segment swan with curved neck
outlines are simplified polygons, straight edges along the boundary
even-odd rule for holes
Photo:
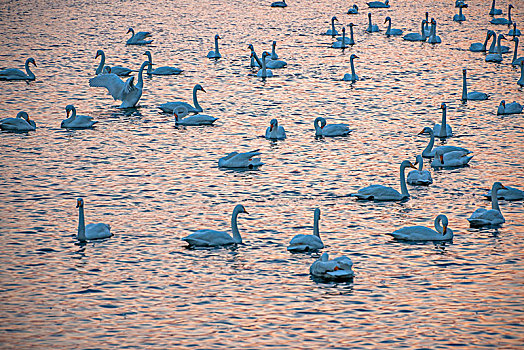
[[[403,37],[404,40],[411,41],[426,41],[427,37],[426,36],[425,24],[426,26],[427,22],[426,20],[422,20],[421,23],[421,33],[409,33],[404,36]]]
[[[516,102],[508,103],[508,104],[503,100],[502,100],[499,105],[497,112],[498,115],[516,114],[520,114],[523,110],[523,106],[520,104]]]
[[[467,70],[463,68],[463,80],[462,97],[462,101],[464,102],[468,100],[484,100],[488,99],[489,96],[485,93],[473,91],[468,93],[467,88]]]
[[[251,58],[250,67],[254,68],[255,67],[262,67],[262,64],[256,53],[252,44],[249,44],[247,48],[251,50],[251,54],[250,56]],[[256,65],[255,63],[256,61]]]
[[[402,35],[403,31],[399,29],[393,29],[391,28],[392,24],[391,22],[391,18],[388,16],[389,17],[386,17],[384,24],[389,22],[385,35],[389,37],[389,36],[393,35],[394,36],[398,35]]]
[[[444,138],[453,136],[452,135],[452,129],[450,125],[446,123],[446,115],[447,107],[445,103],[441,104],[442,113],[442,117],[441,124],[435,124],[433,131],[436,136],[437,134],[439,138]]]
[[[358,7],[355,3],[351,8],[348,9],[347,14],[358,14]]]
[[[372,21],[371,17],[371,13],[368,13],[368,26],[366,30],[366,32],[371,33],[380,31],[379,30],[378,25],[373,24]]]
[[[511,9],[515,7],[511,4],[509,4],[508,7],[508,18],[493,18],[490,22],[491,24],[502,25],[510,25],[513,23],[511,19]]]
[[[235,206],[232,214],[231,221],[232,236],[226,232],[207,229],[201,229],[181,239],[188,243],[190,247],[212,247],[223,246],[242,243],[242,238],[239,231],[237,223],[237,218],[240,213],[249,214],[242,205],[239,204]]]
[[[266,62],[266,58],[270,56],[270,54],[266,51],[264,51],[262,55],[262,61],[261,59],[262,67],[257,73],[257,76],[260,77],[265,78],[274,76],[271,70],[267,68]]]
[[[502,214],[499,206],[498,197],[498,190],[503,189],[507,189],[499,182],[495,182],[492,187],[491,192],[492,209],[489,210],[482,208],[477,209],[468,219],[472,227],[479,227],[486,226],[499,225],[505,222],[505,220]]]
[[[322,117],[318,117],[314,120],[315,134],[316,137],[322,136],[326,137],[347,136],[351,131],[348,126],[349,125],[343,124],[332,124],[326,125],[326,120]]]
[[[430,140],[426,148],[423,150],[422,155],[425,158],[431,158],[435,157],[435,153],[437,149],[439,149],[444,153],[456,151],[460,151],[464,152],[471,153],[470,151],[464,148],[455,146],[440,146],[434,149],[433,148],[435,137],[433,130],[429,127],[424,127],[422,131],[418,133],[420,134],[418,135],[425,134],[429,134],[430,136]]]
[[[329,29],[323,34],[326,35],[330,35],[334,37],[334,36],[338,35],[338,32],[335,27],[335,21],[339,22],[336,16],[333,16],[331,20],[331,29]]]
[[[487,44],[490,38],[495,35],[495,32],[491,30],[488,30],[486,36],[484,43],[474,43],[470,46],[469,50],[473,52],[485,52]]]
[[[350,57],[351,74],[346,73],[343,78],[344,81],[350,81],[354,82],[359,80],[359,77],[356,75],[354,65],[354,59],[359,57],[353,53]]]
[[[415,165],[419,164],[418,165],[418,170],[413,170],[408,173],[407,178],[407,183],[411,185],[422,185],[426,186],[432,183],[431,173],[427,170],[423,170],[423,158],[421,155],[417,155]]]
[[[36,130],[36,123],[30,119],[28,114],[24,110],[17,113],[16,118],[6,118],[0,121],[0,129],[5,131],[12,132],[25,132],[32,131]]]
[[[492,3],[489,14],[491,16],[497,15],[501,15],[502,14],[502,10],[500,9],[496,9],[495,6],[495,0],[493,0]]]
[[[165,103],[158,107],[164,112],[172,114],[176,109],[182,107],[186,109],[187,113],[191,113],[196,114],[204,111],[200,105],[199,105],[197,97],[197,92],[200,91],[207,92],[200,84],[196,84],[193,89],[193,93],[192,94],[194,106],[192,106],[188,103],[179,101],[175,102],[171,102]]]
[[[519,66],[522,61],[524,61],[524,57],[521,57],[517,58],[518,54],[517,52],[518,52],[519,39],[516,35],[512,40],[515,42],[514,53],[512,61],[512,66]]]
[[[399,240],[416,241],[438,241],[451,240],[453,237],[453,231],[448,228],[448,220],[446,216],[441,214],[435,218],[434,223],[435,230],[433,230],[424,226],[415,226],[405,227],[388,234]]]
[[[93,240],[107,238],[112,236],[110,229],[110,225],[102,223],[92,224],[85,225],[84,210],[84,202],[82,198],[78,198],[76,207],[79,209],[79,217],[78,224],[77,239],[81,242],[85,242],[89,240]]]
[[[351,259],[345,256],[341,256],[331,260],[330,261],[328,253],[323,253],[321,257],[310,266],[310,273],[314,278],[322,280],[330,280],[341,281],[350,280],[354,277],[354,273],[352,270],[353,263],[352,263]]]
[[[254,169],[264,164],[261,162],[261,158],[253,158],[261,154],[258,149],[257,150],[246,152],[240,153],[236,152],[232,152],[223,157],[219,159],[218,164],[219,168],[241,168]]]
[[[67,105],[65,109],[66,111],[67,118],[61,122],[61,128],[76,129],[84,129],[94,127],[92,126],[98,122],[96,121],[92,121],[92,117],[88,116],[78,115],[76,109],[73,105]],[[70,118],[69,116],[70,112],[72,114]]]
[[[97,75],[102,74],[106,74],[105,67],[109,67],[111,73],[113,73],[119,76],[127,76],[133,71],[130,69],[119,66],[112,66],[114,67],[105,66],[105,58],[106,60],[105,54],[103,50],[97,50],[96,54],[95,59],[99,57],[100,55],[101,59],[100,63],[98,66],[95,73]]]
[[[287,7],[287,5],[285,1],[286,0],[280,0],[282,1],[277,1],[272,3],[271,6],[272,7],[278,7],[282,8]]]
[[[497,198],[509,201],[523,200],[524,198],[524,191],[517,188],[511,187],[506,185],[504,189],[500,188],[497,192]],[[492,198],[492,192],[491,190],[483,196],[487,198],[485,199],[491,200]]]
[[[37,66],[34,58],[28,58],[25,62],[25,69],[26,73],[25,73],[18,69],[12,68],[6,69],[0,71],[0,80],[26,80],[30,81],[35,80],[35,74],[30,70],[29,65],[31,62],[36,68]]]
[[[266,129],[265,137],[266,139],[275,140],[281,140],[286,138],[286,136],[285,129],[281,126],[278,125],[278,120],[273,118],[270,122],[270,126]]]
[[[467,155],[471,152],[461,150],[449,152],[441,148],[437,148],[435,151],[435,156],[432,162],[431,161],[431,166],[437,168],[445,168],[462,167],[468,164],[473,157],[473,155]]]
[[[131,37],[127,40],[126,44],[129,45],[144,45],[152,43],[153,40],[143,40],[151,36],[151,32],[139,32],[135,33],[134,29],[130,27],[127,32],[127,33],[131,33]]]
[[[501,41],[502,39],[506,39],[504,35],[500,33],[497,39],[497,53],[493,54],[490,54],[486,55],[485,60],[487,62],[494,62],[498,63],[502,62],[502,56]]]
[[[218,40],[222,38],[217,34],[216,34],[214,38],[215,51],[211,50],[207,55],[207,58],[214,59],[218,59],[222,57],[219,51]]]
[[[320,209],[316,208],[314,212],[314,220],[313,235],[299,234],[293,237],[288,246],[286,250],[293,252],[303,252],[316,251],[325,247],[320,237],[319,232]]]

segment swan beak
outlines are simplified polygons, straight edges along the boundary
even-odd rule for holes
[[[441,155],[439,156],[441,164],[444,164],[443,155]]]
[[[424,130],[423,130],[419,132],[418,135],[420,135],[424,134]]]
[[[249,214],[244,208],[243,214],[244,213]]]
[[[218,34],[217,37],[218,39],[222,39],[221,38]]]
[[[502,104],[505,109],[505,101],[502,101]]]
[[[359,58],[359,56],[355,55],[354,58]]]
[[[416,169],[418,169],[411,163],[410,162],[410,167]]]
[[[273,124],[271,124],[270,127],[270,131],[274,130],[273,129]]]
[[[77,200],[77,203],[76,208],[79,208],[81,205],[81,201],[79,200]]]
[[[32,61],[32,63],[33,63],[36,68],[37,66],[37,65],[35,61]]]
[[[447,232],[447,226],[446,224],[443,228],[443,234],[444,236]]]
[[[95,58],[95,59],[99,57],[100,56],[98,52],[97,51]]]
[[[319,127],[322,129],[325,127],[323,126]]]
[[[203,88],[201,88],[201,92],[202,90],[205,94],[206,92],[207,91]]]
[[[503,185],[501,185],[501,189],[508,189]]]
[[[66,110],[66,117],[69,118],[69,116],[70,110]]]

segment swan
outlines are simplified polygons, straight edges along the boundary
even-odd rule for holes
[[[524,87],[524,60],[520,62],[521,70],[521,74],[519,79],[516,83],[522,87]]]
[[[434,149],[433,148],[435,137],[433,130],[429,127],[424,127],[422,131],[418,133],[419,135],[428,133],[430,136],[430,140],[426,148],[423,150],[422,155],[425,158],[431,158],[435,157],[436,150],[440,149],[442,153],[457,151],[463,151],[461,152],[471,153],[470,151],[464,148],[455,146],[440,146]]]
[[[143,71],[146,65],[150,65],[148,61],[144,61],[140,68],[138,75],[138,81],[135,87],[134,82],[134,78],[133,76],[129,78],[124,82],[115,74],[102,74],[90,79],[88,84],[92,87],[105,87],[114,99],[115,100],[121,100],[122,104],[118,108],[130,108],[135,107],[142,95],[143,89]]]
[[[494,32],[493,39],[493,40],[489,48],[488,53],[492,54],[494,53],[498,53],[497,38],[497,36]],[[502,53],[508,53],[509,51],[509,46],[500,45],[501,54]]]
[[[460,21],[465,21],[466,19],[462,12],[462,9],[465,7],[467,7],[467,5],[462,5],[460,6],[459,7],[459,13],[454,15],[453,17],[453,21],[462,22]]]
[[[443,149],[437,148],[435,151],[435,157],[432,162],[430,166],[439,168],[442,167],[461,167],[467,165],[474,156],[468,156],[469,151],[455,151],[447,152]]]
[[[482,208],[477,209],[467,220],[469,221],[471,227],[479,227],[484,226],[499,225],[505,222],[505,220],[500,210],[498,199],[498,193],[497,193],[499,189],[507,189],[499,182],[495,182],[492,187],[491,192],[492,209],[489,210]]]
[[[434,128],[433,129],[434,134],[441,138],[451,137],[452,135],[452,129],[450,125],[446,123],[446,113],[447,107],[445,103],[441,103],[442,115],[442,120],[441,124],[435,124]],[[444,126],[445,124],[445,127],[441,127]]]
[[[333,43],[331,47],[333,48],[344,49],[347,47],[346,44],[345,27],[343,27],[342,30],[342,37],[340,41],[338,40]]]
[[[489,14],[491,16],[496,15],[500,15],[502,14],[502,10],[500,9],[496,9],[495,6],[495,0],[493,0],[492,3],[491,8]]]
[[[355,3],[351,8],[348,9],[347,14],[358,14],[358,7]]]
[[[385,2],[377,1],[373,1],[366,4],[371,8],[388,8],[390,7],[389,2],[389,0],[385,0]]]
[[[391,19],[388,15],[388,18],[387,16],[384,23],[385,23],[389,22],[385,35],[389,37],[389,36],[394,35],[392,36],[402,35],[403,31],[404,30],[396,29],[392,29],[391,26]]]
[[[201,229],[181,239],[188,243],[190,247],[216,247],[242,243],[242,239],[237,224],[237,218],[240,213],[249,214],[242,205],[239,204],[235,206],[232,214],[231,223],[231,227],[233,236],[226,232],[207,229]]]
[[[261,67],[262,65],[262,64],[256,53],[252,44],[249,44],[248,47],[251,51],[250,59],[251,57],[250,66],[252,68],[257,67]]]
[[[388,234],[399,240],[416,241],[438,241],[451,240],[453,237],[453,231],[450,229],[448,229],[448,220],[445,215],[441,214],[436,217],[434,223],[435,230],[422,226],[415,226],[405,227]],[[442,222],[442,226],[440,225]]]
[[[92,224],[85,225],[84,212],[84,202],[82,198],[78,198],[76,207],[79,209],[79,218],[77,238],[80,242],[85,242],[88,240],[93,240],[107,238],[112,236],[110,229],[110,225],[102,223]]]
[[[338,136],[347,136],[351,131],[347,124],[332,124],[326,125],[326,120],[322,117],[317,117],[314,121],[315,132],[316,132],[315,136],[333,137]],[[321,125],[319,126],[319,122]]]
[[[262,55],[262,61],[261,59],[262,67],[257,73],[257,77],[267,78],[268,77],[272,77],[273,75],[272,71],[266,67],[266,58],[271,55],[266,51],[264,51]]]
[[[353,53],[350,57],[351,74],[346,73],[343,78],[344,81],[350,81],[354,82],[359,80],[359,77],[356,75],[354,65],[354,59],[359,57]]]
[[[506,104],[504,100],[502,100],[497,110],[497,115],[516,114],[521,114],[523,110],[523,106],[520,104],[516,102],[511,102],[513,103]]]
[[[274,139],[272,140],[279,139],[285,139],[286,135],[285,131],[283,127],[278,125],[278,123],[277,119],[272,119],[270,122],[270,126],[266,129],[265,138],[268,139]]]
[[[524,191],[521,190],[513,187],[507,186],[503,187],[505,188],[500,188],[497,192],[497,198],[509,201],[522,200],[524,199]],[[483,195],[488,199],[491,200],[492,196],[492,192],[491,189],[487,194]]]
[[[219,51],[218,40],[222,38],[217,34],[216,34],[214,38],[215,50],[213,51],[214,50],[209,51],[209,52],[206,57],[212,59],[218,59],[222,57],[222,56]]]
[[[0,121],[0,129],[5,131],[14,132],[25,132],[32,131],[36,130],[36,123],[30,119],[27,113],[23,111],[17,113],[16,118],[6,118]]]
[[[423,170],[423,158],[420,154],[416,158],[415,166],[418,164],[418,170],[413,170],[408,173],[407,178],[407,183],[411,185],[428,185],[432,183],[431,173],[427,170]]]
[[[337,30],[335,28],[335,23],[333,22],[338,21],[338,20],[336,16],[333,16],[331,20],[331,29],[329,29],[323,34],[325,35],[329,35],[334,37],[335,36],[339,34]]]
[[[313,235],[299,234],[293,237],[290,242],[286,250],[293,252],[316,251],[325,247],[320,237],[319,232],[320,209],[316,208],[314,212],[314,218]]]
[[[283,1],[277,1],[272,3],[271,6],[272,7],[279,7],[283,8],[288,6],[285,1],[286,0],[281,0]]]
[[[353,29],[354,25],[353,23],[349,23],[350,32],[350,36],[349,38],[344,36],[342,37],[337,37],[337,41],[341,41],[344,40],[347,45],[354,45],[355,43],[354,38],[354,34]]]
[[[247,168],[252,169],[259,166],[265,164],[261,162],[261,158],[252,158],[261,154],[258,149],[250,152],[239,153],[237,152],[232,152],[225,156],[219,159],[218,164],[219,167],[232,168]]]
[[[338,257],[330,261],[328,253],[323,253],[321,257],[310,266],[310,273],[313,277],[330,280],[339,280],[350,279],[354,277],[354,273],[352,270],[352,263],[351,259],[345,256]]]
[[[197,98],[197,91],[201,91],[206,92],[206,91],[200,84],[196,84],[193,89],[193,101],[194,107],[187,103],[179,101],[175,102],[170,102],[162,104],[158,107],[164,112],[169,113],[173,113],[177,107],[183,107],[187,109],[187,113],[191,113],[196,114],[204,111],[199,104]]]
[[[103,50],[97,50],[96,54],[95,59],[99,57],[100,55],[101,59],[100,63],[98,66],[95,73],[97,75],[102,74],[106,74],[107,72],[106,73],[105,67],[109,67],[109,71],[119,76],[128,76],[132,71],[131,69],[122,67],[120,66],[112,66],[114,67],[105,66],[105,54]]]
[[[364,200],[387,201],[400,201],[409,198],[409,195],[405,180],[405,168],[410,167],[416,169],[416,167],[409,161],[406,160],[401,163],[400,170],[400,180],[401,194],[396,190],[392,188],[381,185],[372,185],[359,189],[357,193],[350,194],[353,196],[358,198],[356,199]]]
[[[491,30],[488,30],[487,33],[484,43],[475,43],[471,44],[469,50],[473,52],[485,52],[486,50],[487,43],[489,40],[491,36],[495,35],[495,32]]]
[[[151,36],[151,32],[137,32],[135,35],[134,29],[130,27],[127,32],[132,34],[131,38],[127,39],[126,45],[144,45],[152,43],[153,40],[143,40]]]
[[[501,41],[502,39],[506,39],[504,35],[503,34],[499,34],[497,41],[497,53],[493,54],[490,54],[486,55],[485,60],[487,62],[493,62],[498,63],[502,62],[502,60]]]
[[[271,56],[267,56],[265,61],[266,65],[266,69],[279,69],[284,68],[287,64],[285,61],[276,59],[274,60],[269,57]],[[262,64],[256,53],[252,44],[249,44],[248,47],[251,51],[251,58],[250,67],[262,67]],[[274,52],[274,47],[273,50]]]
[[[272,43],[272,49],[270,59],[273,60],[278,60],[279,57],[278,56],[276,53],[276,43],[278,42],[274,41]]]
[[[511,19],[511,9],[515,7],[511,4],[509,4],[508,7],[508,18],[493,18],[490,22],[491,24],[500,25],[510,25],[513,23]]]
[[[196,114],[197,115],[188,116],[184,118],[180,117],[178,113],[174,110],[173,115],[175,119],[175,124],[177,125],[190,126],[194,126],[211,125],[218,119],[208,115]],[[187,113],[184,114],[187,115]]]
[[[516,37],[514,36],[519,36],[521,35],[521,31],[515,27],[518,25],[514,21],[513,25],[513,29],[509,30],[508,35],[511,36]]]
[[[429,37],[428,38],[428,43],[434,44],[439,43],[441,43],[441,38],[437,35],[436,34],[436,28],[437,24],[436,20],[432,19],[431,24],[432,24]]]
[[[160,67],[153,70],[152,69],[152,64],[153,66],[151,53],[149,50],[144,53],[144,55],[147,55],[149,63],[147,74],[158,75],[177,75],[181,73],[182,71],[181,69],[173,67],[165,66]]]
[[[18,69],[13,68],[2,70],[0,72],[0,80],[35,80],[35,76],[33,72],[29,69],[29,63],[32,63],[36,68],[37,66],[34,58],[28,58],[25,62],[25,67],[26,73],[25,73]]]
[[[427,38],[426,37],[425,25],[427,22],[426,20],[422,20],[421,23],[421,33],[409,33],[403,36],[403,39],[409,41],[426,41]]]
[[[368,26],[366,30],[366,32],[371,33],[380,31],[379,30],[378,25],[374,24],[372,24],[371,15],[371,13],[368,13]]]
[[[519,38],[516,36],[511,40],[515,41],[514,55],[513,56],[512,62],[512,66],[516,66],[520,65],[521,62],[524,61],[524,57],[521,57],[517,58],[518,52],[517,54],[518,50]]]
[[[91,116],[76,115],[76,108],[72,105],[68,105],[65,107],[67,118],[61,122],[61,128],[76,129],[82,129],[94,127],[92,126],[97,123],[97,121],[93,121]],[[72,113],[71,117],[68,117],[71,111]]]
[[[467,76],[467,70],[463,68],[463,82],[462,97],[462,101],[473,100],[487,100],[489,96],[485,93],[473,91],[468,93],[467,90],[467,79],[466,74]]]
[[[426,37],[430,37],[429,36],[431,33],[430,23],[432,23],[429,20],[429,13],[427,12],[425,12],[425,19],[426,21],[425,25],[424,30]]]

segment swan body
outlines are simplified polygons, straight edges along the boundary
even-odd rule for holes
[[[496,9],[495,6],[495,0],[493,0],[492,3],[492,5],[490,9],[489,15],[493,16],[496,15],[500,15],[502,14],[502,10],[500,9]]]
[[[194,106],[191,106],[189,103],[177,101],[178,102],[170,102],[162,104],[159,107],[163,112],[168,113],[173,113],[180,107],[187,110],[187,113],[191,113],[195,114],[203,112],[202,108],[199,104],[197,98],[197,91],[201,91],[206,92],[204,88],[200,84],[196,84],[193,89],[193,102]],[[181,114],[177,111],[178,115],[181,116]]]
[[[426,20],[422,20],[421,25],[421,33],[409,33],[403,36],[403,39],[409,41],[426,41],[427,37],[426,36],[425,25],[427,22]]]
[[[6,118],[0,121],[0,129],[5,131],[14,132],[25,132],[32,131],[36,130],[36,123],[30,119],[27,113],[23,111],[17,113],[16,118]]]
[[[25,62],[25,67],[26,73],[25,73],[18,69],[12,68],[0,70],[0,80],[35,80],[35,76],[33,72],[29,69],[29,63],[32,63],[35,67],[37,66],[35,60],[32,58],[28,58]]]
[[[346,45],[354,45],[355,43],[354,38],[354,34],[353,29],[354,25],[353,23],[349,23],[350,33],[350,37],[345,37],[345,35],[341,37],[337,37],[337,41],[344,41]]]
[[[437,34],[436,36],[436,28],[437,24],[436,20],[432,19],[431,24],[432,24],[429,37],[428,38],[427,42],[433,44],[441,43],[442,42],[441,39]]]
[[[463,82],[462,97],[462,101],[473,100],[485,100],[489,98],[489,96],[485,93],[479,92],[473,91],[475,92],[467,92],[467,70],[463,68]]]
[[[82,198],[78,198],[76,207],[79,209],[79,221],[78,226],[77,239],[81,242],[85,242],[89,240],[93,240],[107,238],[112,236],[110,229],[110,225],[102,223],[92,224],[85,225],[84,210],[84,203]]]
[[[509,201],[522,200],[524,199],[524,191],[508,186],[503,187],[505,188],[500,188],[497,192],[497,198]],[[487,199],[491,200],[492,196],[492,191],[490,190],[487,194],[483,195],[488,198]]]
[[[495,35],[495,32],[490,30],[488,30],[487,33],[484,43],[474,43],[470,46],[469,50],[473,52],[485,52],[486,50],[487,43],[489,40],[491,36]]]
[[[267,68],[266,63],[266,58],[271,55],[268,52],[264,51],[262,55],[262,59],[261,64],[262,62],[262,67],[257,73],[257,77],[268,78],[266,77],[271,77],[273,76],[273,72],[269,69]]]
[[[469,151],[456,151],[446,152],[442,149],[437,148],[435,152],[435,156],[431,164],[432,167],[447,167],[445,168],[454,167],[461,167],[467,165],[474,156],[468,156]]]
[[[524,60],[520,62],[521,70],[521,74],[519,80],[517,82],[518,85],[522,87],[524,87]]]
[[[237,226],[237,218],[239,213],[248,213],[241,204],[235,206],[233,211],[231,220],[232,236],[226,232],[207,229],[201,229],[181,239],[188,243],[190,247],[213,247],[224,246],[242,243],[242,239]]]
[[[151,53],[149,50],[144,53],[148,58],[149,63],[148,67],[147,74],[158,75],[176,75],[181,74],[182,70],[178,68],[166,66],[159,67],[153,70],[152,67],[153,66]]]
[[[505,37],[503,34],[499,34],[497,41],[497,53],[493,54],[490,54],[486,55],[485,60],[487,62],[494,62],[498,63],[502,62],[503,57],[502,59],[501,40],[506,38]]]
[[[287,66],[286,62],[282,60],[278,60],[278,56],[275,51],[276,42],[274,41],[271,55],[266,57],[265,61],[266,65],[266,69],[279,69],[283,68]],[[252,43],[247,47],[251,49],[251,60],[250,67],[262,67],[262,63],[258,57],[255,52]],[[271,57],[275,57],[274,59]]]
[[[294,252],[317,251],[325,247],[320,237],[319,232],[320,209],[316,208],[314,212],[314,226],[312,235],[300,234],[293,237],[288,246],[286,250]]]
[[[283,1],[277,1],[272,3],[271,6],[272,7],[278,7],[283,8],[288,6],[285,1],[286,0],[281,0]]]
[[[385,35],[389,37],[389,36],[394,35],[392,36],[402,35],[403,31],[404,30],[396,29],[392,29],[391,26],[391,19],[388,15],[386,18],[384,23],[389,23],[386,31]]]
[[[374,24],[372,24],[371,15],[371,13],[368,13],[368,26],[366,30],[366,32],[371,33],[380,31],[379,30],[378,25]]]
[[[334,48],[345,49],[347,46],[345,32],[345,27],[343,27],[342,30],[342,35],[341,40],[338,40],[333,43],[331,47]]]
[[[235,152],[230,153],[224,157],[220,158],[218,162],[218,167],[233,168],[247,168],[251,169],[263,165],[260,158],[252,158],[261,154],[258,150],[254,151],[241,153]]]
[[[310,273],[313,277],[330,280],[337,280],[350,279],[354,277],[354,273],[352,270],[352,263],[351,259],[345,256],[338,257],[332,260],[329,260],[329,256],[327,253],[323,253],[321,257],[310,266]]]
[[[384,1],[386,2],[376,1],[368,2],[367,5],[371,8],[388,8],[390,7],[389,2],[389,0]]]
[[[450,229],[448,229],[448,218],[442,214],[437,216],[434,222],[435,230],[422,226],[418,226],[404,227],[389,234],[398,240],[417,241],[440,241],[451,240],[453,237],[453,231]]]
[[[519,36],[521,35],[521,31],[515,27],[518,25],[514,22],[513,25],[513,29],[509,30],[508,35],[511,36]]]
[[[409,195],[405,181],[405,168],[410,167],[416,169],[416,167],[409,161],[406,160],[401,163],[400,170],[400,176],[401,194],[396,190],[392,188],[381,185],[371,185],[364,188],[359,189],[357,193],[352,194],[350,195],[356,197],[361,200],[388,201],[400,201],[409,198]]]
[[[354,82],[359,80],[359,77],[356,75],[354,65],[354,59],[359,57],[353,53],[350,57],[351,74],[346,73],[343,78],[344,81],[350,81]]]
[[[470,227],[479,227],[486,226],[499,225],[505,222],[505,220],[500,210],[498,199],[498,190],[506,188],[499,182],[495,182],[492,187],[491,192],[492,209],[489,210],[482,208],[477,209],[467,220],[470,222]]]
[[[347,14],[358,14],[358,7],[355,3],[351,8],[348,9]]]
[[[197,115],[188,116],[184,118],[179,117],[179,116],[175,111],[173,114],[175,118],[175,121],[176,125],[190,126],[194,126],[211,125],[218,119],[208,115],[196,114]]]
[[[467,6],[459,6],[459,13],[454,15],[453,17],[453,21],[462,22],[460,21],[465,21],[466,19],[463,13],[462,14],[462,9]]]
[[[512,4],[509,4],[508,9],[508,18],[493,18],[490,22],[491,24],[500,25],[510,25],[513,23],[511,19],[511,9],[514,8]]]
[[[317,117],[314,122],[315,131],[317,136],[331,137],[342,136],[347,136],[351,131],[347,124],[332,124],[326,125],[326,120],[322,117]]]
[[[432,158],[436,156],[436,150],[440,150],[439,152],[443,154],[448,152],[452,152],[457,151],[465,152],[468,154],[472,152],[464,148],[455,146],[440,146],[434,149],[433,148],[435,137],[433,130],[429,127],[425,127],[419,134],[426,134],[426,133],[430,135],[430,140],[426,148],[423,150],[422,155],[425,158]]]
[[[331,29],[329,29],[323,34],[325,35],[329,35],[334,37],[335,36],[339,34],[337,30],[335,28],[335,21],[337,21],[339,20],[335,17],[337,16],[333,16],[331,20]]]
[[[434,134],[441,138],[451,137],[452,135],[452,129],[450,125],[446,123],[446,112],[447,108],[445,103],[441,103],[442,115],[442,119],[441,124],[435,124],[434,128],[433,129]],[[444,126],[446,127],[441,127]]]
[[[214,38],[215,51],[211,50],[211,52],[210,50],[206,57],[212,59],[218,59],[222,57],[222,56],[219,51],[218,40],[222,38],[217,34],[216,34]]]
[[[519,114],[523,112],[523,106],[520,104],[516,102],[511,102],[513,103],[506,104],[504,100],[502,100],[497,110],[497,114],[500,115],[515,114]]]
[[[417,155],[415,166],[418,164],[418,170],[413,170],[408,173],[407,178],[407,183],[411,185],[428,185],[432,183],[431,173],[427,170],[423,170],[423,158],[421,155]]]
[[[67,118],[61,122],[61,128],[76,129],[80,129],[91,128],[98,122],[91,119],[93,118],[89,116],[77,115],[76,108],[72,105],[66,105],[66,112]],[[71,118],[68,116],[72,112]]]
[[[133,28],[129,28],[127,33],[131,33],[133,35],[127,40],[126,45],[146,45],[152,43],[153,40],[144,40],[152,35],[151,34],[150,32],[139,32],[135,33]]]
[[[268,139],[274,139],[272,140],[279,139],[285,139],[286,135],[285,131],[283,127],[278,125],[278,120],[273,118],[270,122],[270,126],[266,129],[265,138]]]
[[[512,40],[515,42],[514,53],[512,61],[512,66],[519,66],[522,61],[524,61],[524,57],[521,57],[517,58],[518,54],[518,51],[519,39],[516,35]]]
[[[494,32],[493,39],[493,40],[489,48],[488,53],[492,54],[494,53],[498,53],[499,47],[497,46],[500,46],[500,51],[502,54],[510,52],[509,51],[509,46],[501,45],[497,45],[498,39],[497,41],[497,36]]]

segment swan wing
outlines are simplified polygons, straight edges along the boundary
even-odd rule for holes
[[[357,194],[351,194],[359,199],[376,200],[399,200],[403,198],[401,194],[396,190],[392,188],[381,185],[371,185],[361,189],[356,193]]]
[[[189,116],[182,119],[178,121],[178,124],[183,125],[191,126],[206,125],[210,125],[214,123],[219,118],[215,118],[211,116],[205,115],[198,114],[190,116]]]
[[[182,71],[181,69],[173,67],[165,66],[164,67],[160,67],[155,69],[151,74],[160,75],[176,75],[181,73]]]
[[[315,235],[309,235],[299,234],[292,238],[288,247],[287,248],[288,251],[307,251],[318,250],[324,248],[324,244],[322,242],[320,238]]]
[[[36,129],[36,127],[32,125],[29,124],[25,119],[21,118],[7,118],[0,121],[0,127],[2,130],[11,131],[31,131]]]
[[[349,125],[343,124],[327,124],[322,130],[322,134],[325,136],[343,136],[348,135],[351,131],[348,126]]]
[[[125,85],[124,81],[115,74],[111,73],[112,74],[102,74],[90,79],[88,84],[92,87],[102,87],[106,88],[111,96],[116,100],[121,100],[123,93]],[[132,78],[131,76],[128,80]]]
[[[7,79],[20,78],[24,78],[29,77],[25,73],[18,69],[12,68],[8,69],[2,70],[0,72],[0,79]]]
[[[235,243],[232,237],[226,232],[207,229],[203,229],[195,232],[181,239],[188,243],[191,246],[209,247],[233,244]]]
[[[85,226],[85,231],[86,239],[91,240],[107,238],[112,236],[111,232],[110,231],[110,225],[102,223],[98,223],[94,224],[89,224]]]
[[[159,107],[162,111],[168,113],[172,113],[176,110],[178,113],[178,108],[182,107],[186,109],[188,113],[198,113],[198,110],[189,104],[185,102],[170,102],[162,104]]]
[[[445,236],[441,233],[429,228],[422,226],[413,226],[409,227],[405,227],[388,234],[399,240],[420,241],[427,241],[442,240],[447,236],[449,240],[448,234]]]
[[[413,170],[408,173],[407,179],[407,183],[411,184],[420,185],[428,185],[432,183],[432,179],[431,174],[429,171],[425,170],[421,171],[417,170]]]
[[[494,210],[492,209],[488,210],[483,208],[479,208],[474,212],[472,214],[468,220],[471,226],[477,226],[494,225],[501,224],[505,222],[505,220],[500,211]]]

